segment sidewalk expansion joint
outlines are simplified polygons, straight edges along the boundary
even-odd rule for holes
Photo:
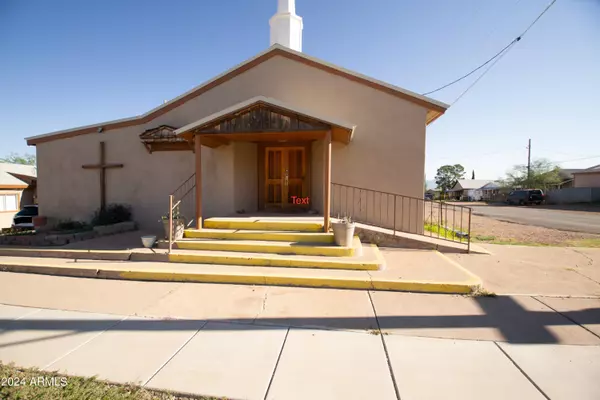
[[[492,342],[496,345],[496,346],[510,361],[523,375],[547,400],[551,400],[549,396],[543,391],[523,369],[518,365],[502,347],[495,341]]]
[[[265,393],[264,400],[266,400],[273,381],[275,376],[276,371],[278,366],[285,346],[291,327],[288,327],[277,359],[268,385]]]
[[[144,387],[176,356],[204,327],[207,323],[207,321],[204,321],[203,325],[184,342],[166,361],[140,386]]]
[[[568,316],[557,310],[551,306],[545,303],[536,297],[534,296],[530,296],[534,299],[539,302],[543,305],[549,308],[558,314],[562,316],[573,323],[579,326],[590,333],[596,337],[600,339],[600,335],[599,335],[581,324],[574,320]]]
[[[90,338],[69,351],[62,355],[57,358],[42,368],[44,370],[46,370],[52,365],[71,354],[82,347],[98,337],[109,330],[113,328],[125,320],[129,318],[129,316],[125,316],[125,317],[103,330],[94,335]]]
[[[399,389],[396,381],[394,373],[386,343],[384,338],[384,334],[381,330],[381,328],[379,320],[374,303],[372,299],[371,292],[367,291],[370,303],[372,307],[376,322],[378,331],[382,344],[391,378],[394,388],[397,400],[401,400]]]

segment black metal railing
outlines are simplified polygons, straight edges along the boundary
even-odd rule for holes
[[[470,251],[471,229],[471,208],[464,206],[443,202],[362,188],[332,182],[331,195],[331,216],[335,218],[349,217],[356,222],[392,230],[394,234],[398,231],[431,237],[464,244]]]

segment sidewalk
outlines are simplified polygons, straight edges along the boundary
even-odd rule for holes
[[[333,330],[310,329],[200,320],[167,320],[0,305],[0,360],[21,366],[41,368],[73,375],[93,376],[119,383],[136,382],[149,388],[165,389],[183,393],[250,399],[398,399],[426,399],[431,398],[472,399],[543,399],[545,395],[553,399],[596,399],[600,393],[600,346],[522,345],[493,342],[424,338]]]
[[[9,273],[0,274],[0,361],[76,375],[94,376],[116,382],[136,382],[151,388],[169,389],[177,392],[250,399],[399,399],[544,399],[597,399],[600,394],[600,299],[517,296],[501,296],[494,298],[388,292],[203,284],[114,281]]]

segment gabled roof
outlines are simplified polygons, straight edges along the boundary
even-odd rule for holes
[[[573,174],[585,171],[585,169],[576,169],[570,168],[572,169],[566,169],[560,168],[558,171],[559,176],[564,180],[568,180],[573,178]]]
[[[220,128],[219,123],[228,122],[227,120],[234,120],[240,126],[242,117],[247,116],[253,109],[262,108],[269,113],[273,113],[277,115],[288,115],[293,117],[293,119],[288,119],[289,122],[294,122],[299,126],[290,126],[286,128],[282,128],[278,125],[271,128],[273,130],[282,131],[326,129],[331,128],[333,139],[341,142],[348,143],[351,141],[355,127],[355,125],[348,122],[296,107],[285,103],[279,100],[262,96],[256,96],[201,119],[176,130],[175,134],[180,136],[193,131],[197,131],[201,133],[208,127],[212,133],[218,133],[212,125],[218,124],[216,128]],[[279,121],[267,115],[266,122]],[[270,130],[267,126],[261,126],[259,130],[264,131]]]
[[[600,173],[600,164],[598,164],[587,169],[576,172],[573,174],[579,174],[596,173]]]
[[[178,138],[175,133],[177,128],[167,125],[162,125],[145,131],[139,135],[140,139],[144,142],[165,142],[182,141],[183,139]]]
[[[37,175],[35,166],[7,163],[0,163],[0,189],[23,189],[29,186],[29,183],[25,180],[19,179],[19,177],[36,179]]]
[[[494,182],[490,180],[480,180],[464,179],[462,180],[458,180],[452,190],[467,190],[480,189],[484,186],[488,184]]]
[[[198,86],[176,98],[139,116],[111,121],[43,134],[26,138],[28,145],[32,145],[96,132],[102,127],[103,131],[144,124],[213,88],[258,65],[275,56],[282,56],[368,86],[422,106],[428,110],[426,124],[431,123],[445,112],[449,105],[401,88],[337,66],[277,44],[275,44],[263,52],[216,77]]]

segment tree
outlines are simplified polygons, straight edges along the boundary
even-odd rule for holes
[[[1,158],[0,157],[0,162],[19,164],[31,165],[35,166],[36,164],[36,155],[26,154],[21,155],[16,153],[11,152],[8,156]]]
[[[460,179],[464,178],[465,173],[463,165],[458,164],[453,165],[445,165],[439,168],[437,171],[435,179],[438,188],[440,188],[442,192],[445,192],[452,188],[457,182]]]
[[[559,184],[562,180],[559,174],[559,167],[546,159],[539,159],[531,162],[531,169],[529,179],[527,165],[515,165],[511,171],[507,173],[507,178],[502,181],[503,186],[511,188],[538,189],[546,189],[549,187]]]

